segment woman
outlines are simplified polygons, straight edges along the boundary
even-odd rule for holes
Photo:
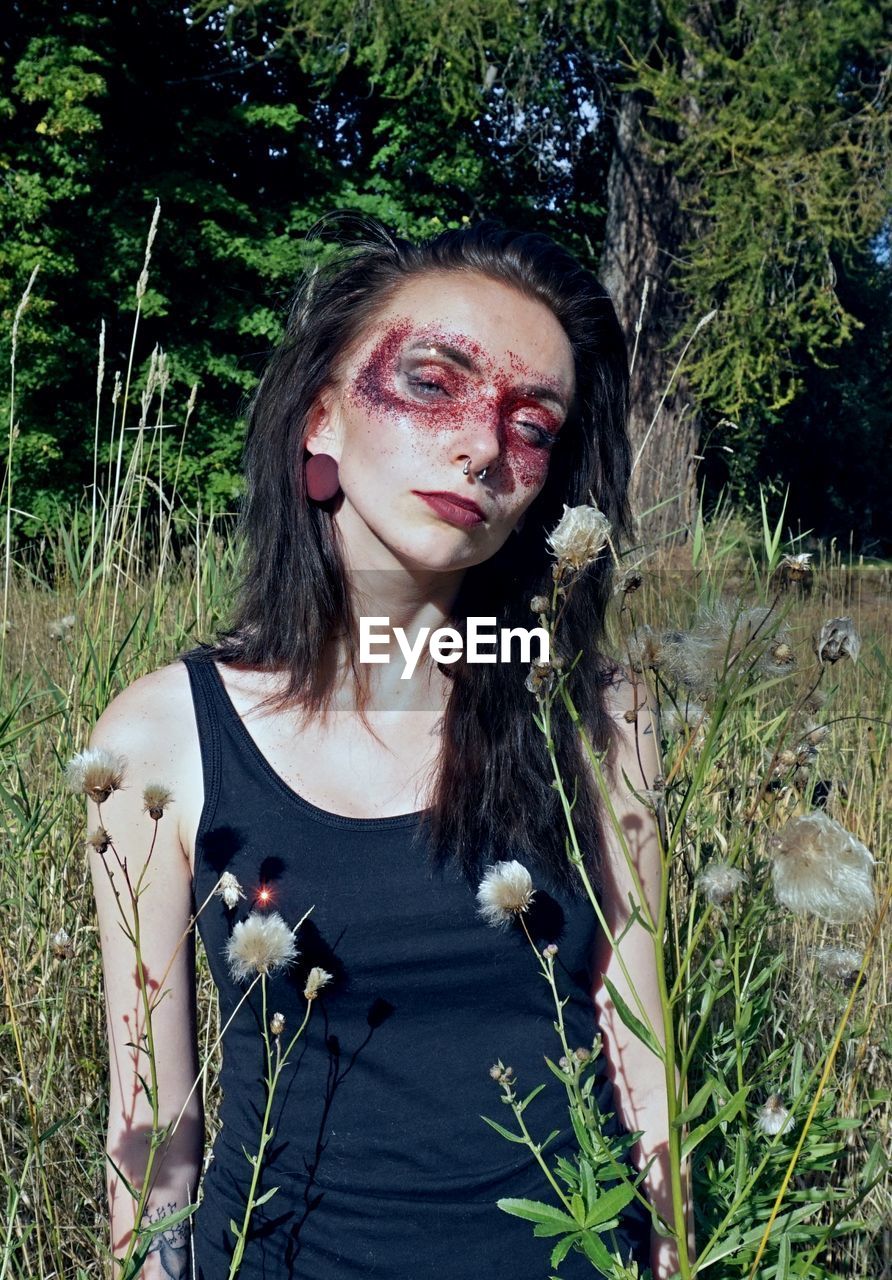
[[[90,819],[111,831],[132,876],[148,855],[144,787],[161,782],[175,797],[156,827],[140,912],[145,979],[167,990],[153,1017],[161,1127],[181,1117],[157,1159],[145,1220],[154,1222],[196,1198],[203,1138],[195,1028],[193,952],[180,942],[194,906],[221,1002],[223,1119],[195,1218],[155,1236],[146,1276],[227,1276],[266,1101],[261,987],[235,981],[226,956],[235,928],[252,912],[276,912],[292,927],[310,910],[296,937],[299,959],[268,979],[268,1014],[297,1029],[311,966],[328,975],[276,1095],[259,1193],[278,1188],[252,1216],[241,1276],[338,1280],[345,1276],[545,1278],[553,1243],[494,1205],[501,1196],[553,1199],[528,1149],[509,1144],[480,1119],[512,1120],[488,1071],[499,1058],[513,1066],[521,1096],[550,1079],[526,1115],[538,1141],[561,1129],[549,1150],[572,1149],[565,1093],[543,1062],[559,1055],[552,1000],[528,945],[553,943],[569,1035],[584,1049],[601,1028],[600,1105],[645,1134],[631,1154],[638,1165],[657,1156],[643,1189],[662,1214],[669,1215],[664,1070],[620,1022],[600,980],[604,972],[635,1003],[564,850],[566,826],[524,664],[437,660],[423,653],[407,679],[395,628],[413,644],[429,629],[486,616],[499,627],[535,627],[531,598],[551,593],[554,558],[545,541],[565,509],[594,500],[618,534],[627,526],[626,353],[613,308],[597,281],[549,238],[478,223],[413,246],[365,219],[366,235],[306,276],[250,410],[242,523],[246,560],[232,628],[217,641],[133,683],[98,721],[91,744],[127,757],[126,783]],[[585,653],[572,678],[573,697],[597,747],[610,747],[612,798],[654,912],[660,887],[653,819],[622,779],[647,788],[658,769],[641,692],[600,654],[611,567],[606,554],[581,573],[565,603],[558,638],[565,656]],[[121,1178],[141,1179],[152,1116],[139,1076],[139,1003],[131,950],[119,927],[105,857],[96,852],[93,869],[104,953],[111,1060],[109,1197],[115,1253],[124,1252],[135,1212]],[[568,718],[556,706],[551,734],[568,791],[576,778],[575,828],[614,936],[628,919],[631,879]],[[526,929],[494,930],[475,897],[486,868],[509,858],[525,864],[536,887]],[[632,1206],[616,1241],[659,1276],[672,1275],[676,1253]],[[654,1025],[660,1026],[650,939],[634,924],[621,946],[629,973]],[[358,660],[359,618],[392,635],[374,663]],[[597,1274],[575,1251],[561,1265],[561,1276]]]

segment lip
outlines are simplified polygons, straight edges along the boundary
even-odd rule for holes
[[[454,524],[463,527],[471,527],[484,521],[484,513],[478,505],[471,500],[447,491],[415,491],[414,492],[429,504],[441,517]]]

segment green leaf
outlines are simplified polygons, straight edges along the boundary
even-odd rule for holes
[[[550,1256],[550,1266],[556,1268],[564,1258],[572,1247],[575,1240],[579,1239],[579,1235],[566,1235],[555,1245]]]
[[[268,1190],[260,1197],[254,1201],[254,1207],[256,1208],[266,1203],[276,1194],[280,1187],[276,1186]]]
[[[645,1043],[658,1058],[661,1063],[665,1058],[664,1051],[648,1028],[634,1015],[620,995],[613,982],[608,978],[606,974],[602,974],[603,983],[610,995],[623,1023],[635,1034],[637,1038]]]
[[[188,1205],[169,1214],[162,1218],[135,1229],[135,1233],[141,1237],[146,1236],[150,1239],[162,1232],[168,1230],[177,1225],[192,1214],[198,1206],[197,1202]]]
[[[703,1124],[694,1129],[685,1139],[682,1145],[682,1158],[686,1158],[717,1126],[731,1119],[743,1109],[746,1098],[752,1086],[748,1084],[741,1087],[731,1098],[716,1114]]]
[[[521,1115],[530,1102],[546,1087],[546,1083],[542,1083],[533,1090],[518,1106],[518,1110]]]
[[[615,1260],[605,1246],[598,1235],[592,1232],[585,1232],[581,1238],[581,1243],[586,1256],[606,1275],[611,1275],[615,1268]]]
[[[496,1202],[498,1207],[508,1213],[539,1224],[573,1232],[578,1230],[577,1224],[572,1217],[561,1210],[546,1203],[520,1198],[502,1198]]]
[[[710,1077],[691,1099],[687,1107],[680,1111],[676,1117],[674,1123],[676,1127],[680,1128],[694,1120],[700,1115],[718,1083],[714,1077]]]
[[[527,1140],[521,1135],[513,1134],[498,1123],[482,1115],[479,1117],[482,1119],[500,1134],[508,1140],[523,1145],[527,1145]]]
[[[635,1198],[635,1191],[634,1187],[626,1183],[606,1191],[590,1208],[584,1225],[589,1228],[599,1225],[620,1213],[623,1208]]]

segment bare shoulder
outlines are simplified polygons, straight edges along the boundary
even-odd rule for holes
[[[126,764],[126,790],[139,795],[147,784],[160,783],[171,790],[177,803],[178,824],[184,848],[190,849],[200,813],[202,796],[200,748],[187,669],[181,661],[176,661],[139,678],[114,697],[96,722],[90,738],[91,747],[101,747],[124,757]]]
[[[181,661],[175,661],[136,680],[112,699],[95,724],[91,738],[92,745],[111,747],[123,750],[128,746],[141,750],[156,750],[165,742],[172,744],[180,737],[187,736],[190,728],[194,731],[191,693],[187,669]]]

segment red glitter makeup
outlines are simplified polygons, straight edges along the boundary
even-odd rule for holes
[[[396,413],[411,420],[421,429],[435,432],[456,430],[473,422],[488,426],[496,433],[501,453],[500,466],[525,488],[540,485],[547,471],[550,441],[557,437],[564,415],[565,394],[559,381],[533,372],[515,352],[508,353],[513,378],[497,368],[488,353],[466,334],[429,328],[415,330],[411,320],[403,318],[391,325],[359,371],[353,386],[353,395],[374,418]]]

